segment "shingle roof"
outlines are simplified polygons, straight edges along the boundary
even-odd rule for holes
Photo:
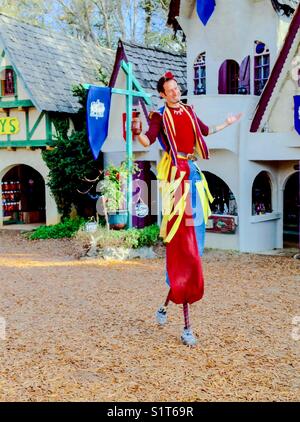
[[[81,83],[97,83],[98,68],[102,66],[109,76],[111,72],[114,58],[114,51],[77,39],[49,31],[40,27],[28,24],[2,14],[0,14],[0,40],[9,59],[23,82],[32,102],[39,110],[76,113],[80,106],[76,98],[72,94],[72,86]]]
[[[157,105],[159,98],[156,88],[158,79],[167,71],[172,71],[178,83],[181,87],[183,93],[187,88],[187,74],[186,55],[184,54],[175,53],[160,49],[147,47],[141,45],[120,41],[119,42],[115,62],[110,83],[110,86],[114,86],[119,69],[121,60],[130,61],[133,65],[133,69],[134,75],[140,84],[147,92],[155,94],[152,98],[153,105]]]

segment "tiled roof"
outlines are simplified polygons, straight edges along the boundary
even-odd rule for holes
[[[152,101],[155,106],[158,102],[159,98],[156,89],[156,85],[159,78],[167,71],[171,71],[174,75],[183,92],[185,92],[187,88],[187,74],[186,55],[155,48],[151,48],[126,42],[119,41],[115,63],[110,83],[110,86],[114,86],[120,66],[121,60],[124,60],[133,64],[133,71],[135,76],[143,89],[150,93],[153,93]]]
[[[109,76],[112,69],[114,55],[113,51],[94,44],[73,38],[22,22],[16,19],[0,14],[0,44],[3,44],[5,52],[24,84],[30,98],[37,108],[41,110],[71,113],[76,113],[80,106],[76,98],[72,94],[72,86],[81,83],[97,83],[98,70],[101,65]]]

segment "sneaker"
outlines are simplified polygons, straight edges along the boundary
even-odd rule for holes
[[[194,335],[193,334],[192,330],[189,327],[187,330],[185,327],[181,336],[181,340],[184,345],[193,346],[197,344],[197,341]]]
[[[156,315],[156,320],[159,325],[164,325],[167,321],[167,313],[165,308],[163,307],[161,307],[157,310]]]

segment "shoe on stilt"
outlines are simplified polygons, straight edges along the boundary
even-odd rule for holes
[[[164,325],[167,321],[167,313],[165,308],[161,306],[157,311],[156,314],[156,320],[159,325]]]
[[[193,346],[194,346],[197,344],[197,340],[193,334],[191,328],[184,328],[181,336],[181,340],[184,345]]]

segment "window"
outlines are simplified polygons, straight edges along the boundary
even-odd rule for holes
[[[270,57],[269,50],[263,42],[256,41],[255,55],[254,60],[254,95],[260,95],[269,77],[270,69]]]
[[[211,193],[214,198],[214,200],[210,206],[213,214],[232,215],[238,215],[237,203],[234,195],[227,184],[220,178],[214,174],[208,171],[204,171],[205,176],[207,180],[208,184]]]
[[[221,66],[219,70],[219,81],[218,90],[219,94],[237,94],[239,87],[239,65],[236,61],[232,60],[225,60]]]
[[[206,67],[205,56],[205,52],[200,54],[199,55],[194,64],[194,94],[197,95],[206,94]]]
[[[233,193],[230,189],[228,185],[220,178],[214,174],[206,171],[204,171],[205,176],[210,187],[211,194],[214,198],[214,200],[210,206],[211,208],[212,214],[209,218],[206,227],[206,231],[212,233],[232,233],[232,234],[236,232],[237,222],[238,209],[236,200]]]
[[[4,96],[15,95],[15,79],[14,72],[12,68],[5,68],[3,74],[4,74],[4,78],[5,79],[1,80],[1,95]]]
[[[256,215],[268,213],[272,212],[271,186],[271,181],[269,176],[266,171],[261,171],[256,177],[253,183],[252,192],[252,215]]]

